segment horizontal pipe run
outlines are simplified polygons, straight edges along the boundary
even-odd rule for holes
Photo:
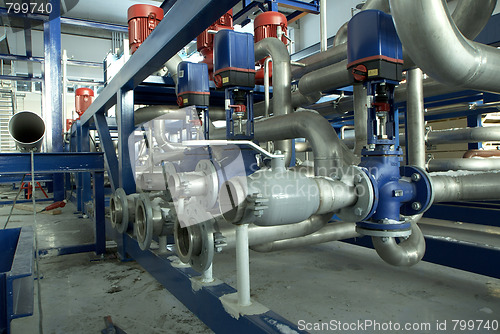
[[[432,159],[427,162],[427,170],[431,172],[442,171],[462,171],[460,170],[469,171],[495,171],[500,170],[500,159],[495,158],[483,159],[478,158],[472,159],[457,158],[455,159]]]
[[[249,225],[248,231],[249,245],[252,246],[264,243],[285,239],[301,237],[316,232],[326,225],[331,216],[332,215],[314,215],[308,219],[298,223],[278,226],[259,226],[252,224]],[[225,224],[219,230],[223,236],[226,244],[223,248],[223,250],[228,250],[236,248],[236,232],[234,224]]]
[[[456,172],[454,173],[435,173],[431,174],[431,178],[434,195],[434,203],[444,202],[459,201],[488,200],[500,199],[500,173],[472,173],[464,174],[464,172]],[[467,161],[472,161],[477,159],[460,159]],[[496,159],[500,164],[500,159]]]
[[[361,236],[356,232],[355,223],[336,222],[328,224],[316,232],[308,235],[291,239],[278,240],[276,241],[258,244],[250,247],[253,250],[259,252],[270,252],[300,247],[334,241],[353,238]]]

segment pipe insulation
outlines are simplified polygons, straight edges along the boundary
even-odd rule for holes
[[[390,0],[391,9],[397,32],[408,54],[423,71],[438,81],[449,85],[484,91],[500,92],[500,83],[497,79],[500,73],[500,50],[493,47],[471,41],[462,35],[451,17],[445,1],[425,0],[416,1],[406,0]]]

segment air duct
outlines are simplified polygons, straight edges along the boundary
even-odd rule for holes
[[[38,115],[30,111],[21,111],[12,116],[9,122],[9,133],[16,143],[16,147],[21,151],[40,151],[42,145],[42,141],[45,133],[45,124],[42,118]]]

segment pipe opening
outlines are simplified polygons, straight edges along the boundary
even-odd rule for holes
[[[180,227],[180,225],[177,231],[177,248],[180,253],[181,256],[185,257],[189,256],[189,252],[191,243],[191,239],[190,234],[187,227]]]
[[[45,124],[42,118],[33,112],[27,111],[23,111],[17,113],[12,116],[9,122],[9,133],[21,149],[41,148],[41,141],[45,132]]]
[[[147,214],[146,214],[144,205],[142,201],[141,200],[138,204],[136,212],[136,221],[135,219],[136,227],[136,231],[138,240],[144,240],[146,236],[146,226]]]

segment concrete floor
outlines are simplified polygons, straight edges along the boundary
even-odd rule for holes
[[[436,324],[446,322],[447,328],[438,332],[454,333],[452,320],[500,320],[500,280],[423,262],[411,268],[396,268],[388,265],[378,258],[375,251],[339,242],[335,242],[301,249],[265,254],[251,252],[251,271],[252,297],[294,323],[320,324],[335,321],[346,323],[369,320],[381,323],[430,323],[431,330],[415,330],[411,333],[437,333]],[[43,257],[40,262],[43,278],[41,282],[45,333],[99,333],[104,327],[103,316],[111,315],[115,323],[128,333],[212,333],[209,329],[139,266],[133,262],[121,262],[111,253],[100,259],[88,254]],[[92,240],[92,223],[74,213],[75,207],[68,205],[60,216],[37,214],[40,248],[59,246]],[[216,255],[213,274],[232,286],[236,286],[236,276],[234,251]],[[38,314],[30,317],[12,321],[12,333],[38,333]],[[28,212],[15,209],[9,228],[31,224],[34,218]],[[0,208],[0,221],[4,221],[11,207]],[[481,329],[469,333],[489,333],[496,332]],[[366,333],[387,333],[365,328]],[[311,330],[312,334],[329,332]],[[409,333],[402,330],[393,333]]]

